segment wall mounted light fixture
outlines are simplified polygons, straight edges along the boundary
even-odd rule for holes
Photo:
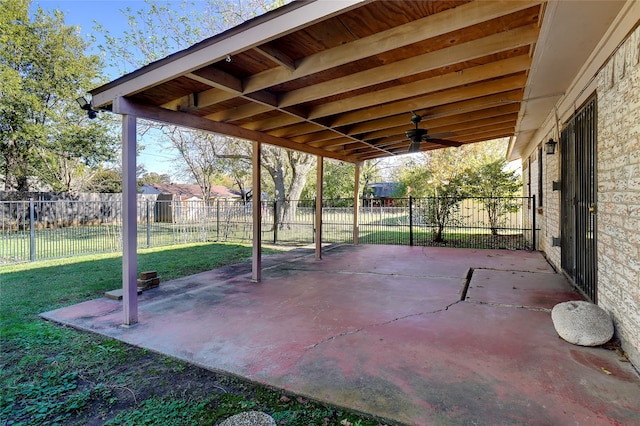
[[[549,139],[548,142],[545,143],[545,151],[547,155],[551,155],[555,154],[556,150],[557,142],[552,139]]]
[[[89,119],[95,119],[97,115],[97,111],[94,110],[91,105],[89,101],[83,96],[80,97],[76,99],[76,101],[79,105],[81,109],[86,110],[88,115]]]

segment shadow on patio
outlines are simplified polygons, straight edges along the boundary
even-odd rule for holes
[[[162,284],[139,297],[140,323],[131,328],[122,328],[122,303],[104,298],[41,314],[46,319],[119,339],[128,343],[173,356],[212,370],[221,371],[328,403],[377,416],[389,422],[422,425],[447,424],[640,424],[640,376],[612,350],[574,346],[558,338],[551,321],[550,310],[558,302],[580,298],[561,275],[556,274],[539,252],[383,246],[340,246],[327,249],[321,262],[306,253],[296,258],[290,254],[266,260],[262,283],[251,283],[249,270],[242,265],[198,274]]]

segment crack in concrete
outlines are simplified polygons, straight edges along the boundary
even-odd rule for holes
[[[471,300],[466,300],[467,302],[481,305],[485,305],[497,307],[515,308],[520,309],[524,309],[532,311],[551,312],[551,309],[547,308],[537,307],[533,306],[521,305],[508,304],[495,302],[491,302]]]
[[[438,313],[446,311],[452,306],[464,301],[462,300],[458,300],[447,305],[443,308],[431,311],[428,311],[410,314],[390,320],[384,322],[369,324],[363,326],[351,331],[348,331],[337,334],[312,345],[306,347],[307,350],[314,349],[321,345],[329,342],[341,337],[347,336],[351,335],[356,334],[368,328],[374,327],[383,326],[402,320],[409,318],[414,317]]]

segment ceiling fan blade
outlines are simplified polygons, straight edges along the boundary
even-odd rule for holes
[[[461,142],[443,139],[433,138],[428,138],[426,141],[429,143],[447,146],[454,147],[458,147],[464,144]]]
[[[420,146],[421,142],[419,141],[412,141],[407,152],[412,153],[421,151],[420,150]]]

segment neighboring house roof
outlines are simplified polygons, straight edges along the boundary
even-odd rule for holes
[[[387,198],[388,197],[393,197],[398,189],[401,183],[393,182],[379,182],[377,183],[371,183],[367,185],[367,188],[371,189],[375,197]]]
[[[166,194],[180,197],[185,200],[194,198],[203,199],[203,194],[199,185],[195,184],[182,184],[172,183],[168,184],[164,183],[147,183],[142,186],[142,194]],[[211,198],[233,198],[238,197],[238,194],[234,191],[224,186],[218,185],[214,185],[211,189]]]

